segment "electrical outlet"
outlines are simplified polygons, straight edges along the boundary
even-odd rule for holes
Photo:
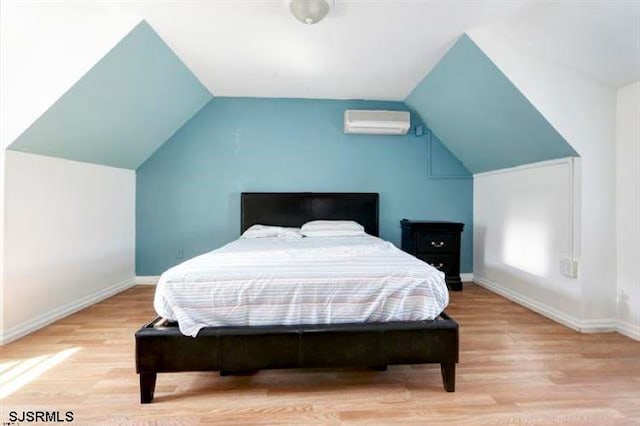
[[[571,278],[577,278],[578,272],[578,262],[573,259],[565,258],[560,260],[560,272],[561,274]]]
[[[177,250],[176,259],[181,260],[179,259],[184,259],[184,249],[182,248],[180,248]]]

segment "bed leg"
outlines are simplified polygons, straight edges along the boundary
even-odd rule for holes
[[[387,365],[375,365],[368,368],[372,369],[370,370],[382,372],[387,371]]]
[[[455,373],[456,363],[441,363],[441,371],[443,383],[444,387],[447,392],[455,392]]]
[[[156,383],[157,373],[139,373],[140,385],[140,399],[142,404],[147,404],[152,402],[154,395],[155,387]]]

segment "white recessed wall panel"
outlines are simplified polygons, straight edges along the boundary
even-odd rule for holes
[[[616,305],[615,301],[616,273],[616,227],[614,219],[616,214],[615,185],[616,176],[615,147],[616,91],[578,72],[553,62],[498,32],[473,31],[472,38],[479,46],[579,154],[580,158],[580,241],[575,241],[580,247],[582,261],[579,278],[582,296],[581,315],[584,323],[593,330],[615,328]]]
[[[575,258],[574,230],[577,219],[574,209],[575,192],[574,159],[564,159],[474,175],[474,280],[501,294],[505,295],[572,327],[580,328],[577,320],[581,315],[581,288],[578,280],[564,276],[560,273],[560,260]]]
[[[4,341],[12,340],[61,317],[121,290],[134,282],[135,224],[135,175],[134,171],[11,151],[6,151],[6,178],[3,305],[4,313]]]

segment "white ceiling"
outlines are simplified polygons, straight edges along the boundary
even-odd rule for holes
[[[537,0],[336,0],[336,6],[323,22],[306,27],[289,14],[286,0],[203,0],[164,1],[157,0],[123,1],[55,1],[55,17],[51,6],[46,14],[47,24],[30,30],[30,37],[54,39],[56,25],[69,33],[75,31],[76,37],[90,40],[82,16],[96,15],[128,22],[145,18],[151,25],[215,96],[240,96],[402,100],[431,69],[463,32],[486,29],[514,40],[525,49],[531,49],[615,88],[640,79],[640,0],[567,0],[554,2]],[[39,0],[24,8],[21,19],[30,14],[38,14],[46,1]],[[79,51],[80,45],[62,38],[59,44],[69,52]],[[15,20],[15,27],[31,28],[31,20],[17,21],[15,15],[6,17],[7,21]],[[28,53],[32,58],[39,53],[33,50]],[[58,14],[60,22],[51,22]],[[64,62],[64,51],[59,55]]]
[[[214,95],[332,98],[403,99],[438,61],[463,32],[483,28],[499,28],[504,36],[516,38],[524,46],[531,47],[614,88],[640,79],[640,0],[533,1],[525,0],[497,1],[418,1],[358,1],[336,0],[334,10],[318,25],[304,26],[290,15],[286,0],[260,1],[237,1],[125,2],[113,6],[147,19]]]
[[[534,51],[538,54],[581,73],[614,88],[625,86],[640,79],[640,0],[595,0],[573,1],[535,2],[522,10],[518,15],[495,26],[489,30],[496,37],[507,37],[511,43]]]
[[[358,1],[336,0],[335,7],[323,22],[310,26],[303,25],[290,14],[287,0],[267,1],[234,1],[128,2],[107,6],[144,17],[210,90],[215,96],[240,96],[402,100],[439,60],[453,43],[467,30],[499,23],[516,15],[527,2],[523,0],[489,2],[471,1]]]

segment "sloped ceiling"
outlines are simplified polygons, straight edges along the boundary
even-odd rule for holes
[[[426,124],[458,159],[472,172],[476,173],[569,156],[577,156],[576,152],[465,33],[434,68],[413,90],[405,100],[406,104],[418,113]]]
[[[305,25],[296,20],[289,11],[287,0],[233,1],[182,0],[178,1],[130,1],[104,2],[110,10],[144,17],[215,96],[250,97],[392,100],[402,100],[417,83],[436,63],[461,34],[468,29],[493,25],[516,16],[533,0],[514,0],[495,2],[459,1],[338,0],[326,18],[319,25]]]
[[[552,12],[570,16],[573,7],[554,8],[526,0],[500,5],[424,3],[399,4],[395,2],[365,3],[340,1],[325,21],[316,26],[304,26],[295,21],[281,1],[267,1],[251,6],[237,2],[83,2],[81,7],[99,10],[114,16],[145,16],[162,36],[162,40],[144,20],[12,144],[11,149],[135,169],[213,97],[190,70],[217,94],[286,97],[401,99],[421,117],[441,142],[472,173],[578,154],[467,35],[454,42],[461,32],[472,27],[513,28],[512,21],[525,25],[527,15],[537,16],[537,22],[550,22]],[[637,16],[635,7],[608,8],[600,4],[582,8],[581,21],[591,22],[595,16],[607,15],[604,25],[594,29],[605,44],[625,37],[618,35],[611,16]],[[607,76],[602,69],[596,73],[613,86],[633,74],[634,68],[616,56],[606,63],[625,72]],[[584,52],[582,64],[600,61],[601,53],[591,58],[591,49],[572,49],[582,38],[565,38],[558,49]],[[380,40],[378,18],[389,17],[385,40]],[[74,2],[64,4],[65,10],[80,7]],[[631,27],[625,23],[620,30],[627,35]],[[255,28],[259,24],[262,36],[255,38]],[[539,37],[535,31],[526,31],[529,38]],[[435,164],[434,174],[448,175],[447,171],[438,171]],[[550,32],[559,33],[560,27],[550,26]],[[73,25],[71,17],[60,24]],[[588,30],[580,26],[577,30],[580,34]]]
[[[135,169],[213,97],[209,92],[146,22],[142,21],[7,148],[9,149],[123,168]]]
[[[620,88],[640,80],[640,1],[634,0],[623,1],[600,0],[583,1],[537,1],[527,7],[520,13],[495,25],[475,28],[469,30],[472,39],[477,40],[474,36],[479,33],[501,38],[523,49],[531,52],[554,63],[570,69],[612,88]]]

